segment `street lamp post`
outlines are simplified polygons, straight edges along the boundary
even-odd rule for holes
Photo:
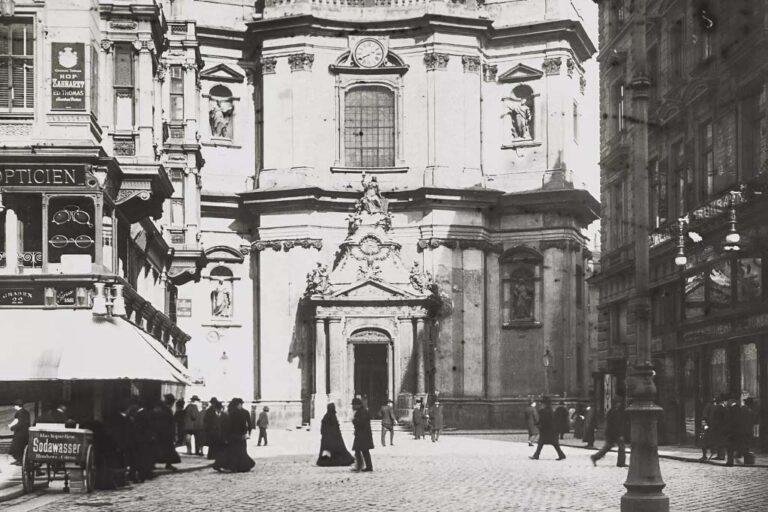
[[[627,384],[627,396],[631,402],[627,410],[631,420],[631,454],[628,475],[624,485],[628,491],[621,497],[621,512],[669,512],[669,498],[662,493],[665,484],[661,476],[658,456],[657,419],[661,410],[654,402],[656,390],[653,380],[654,373],[651,363],[650,297],[649,288],[649,216],[648,149],[648,91],[651,85],[646,71],[646,31],[647,1],[637,2],[632,35],[632,78],[631,83],[634,122],[632,128],[632,161],[635,235],[635,291],[634,302],[637,354],[635,365]]]

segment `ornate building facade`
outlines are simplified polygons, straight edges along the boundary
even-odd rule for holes
[[[768,134],[766,64],[758,55],[767,43],[768,13],[763,2],[658,1],[649,2],[644,52],[649,88],[648,160],[650,226],[652,351],[660,404],[666,410],[659,434],[662,442],[692,442],[698,435],[705,407],[714,396],[728,395],[749,398],[759,420],[761,443],[765,446],[766,409],[759,404],[768,391],[768,296],[764,266],[766,254],[766,171]],[[599,334],[600,394],[608,400],[613,391],[624,391],[624,377],[635,353],[635,312],[630,305],[634,292],[633,231],[636,221],[632,207],[633,188],[632,163],[639,154],[630,84],[639,64],[633,57],[632,25],[635,21],[630,2],[616,0],[600,3],[601,122],[601,153],[602,241],[601,272],[594,280],[600,287]]]
[[[227,397],[235,394],[269,406],[275,422],[294,426],[318,417],[330,400],[344,413],[353,395],[365,396],[373,412],[389,397],[403,415],[418,398],[438,394],[446,407],[446,422],[456,426],[520,425],[526,397],[546,392],[586,400],[590,385],[584,271],[589,255],[582,229],[596,218],[598,203],[589,193],[573,185],[582,179],[579,126],[589,114],[579,108],[589,90],[582,65],[595,51],[572,2],[505,1],[491,2],[315,2],[270,0],[245,8],[238,2],[175,2],[168,7],[171,45],[176,24],[186,23],[184,52],[198,47],[203,63],[198,76],[197,104],[197,140],[188,139],[164,159],[184,152],[191,170],[197,142],[204,162],[198,185],[184,181],[185,244],[193,243],[197,231],[205,258],[199,281],[179,288],[178,300],[186,307],[178,322],[194,336],[189,346],[190,369],[205,383],[204,393]],[[185,275],[195,274],[192,256]]]

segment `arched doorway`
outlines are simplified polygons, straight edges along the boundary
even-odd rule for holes
[[[391,368],[392,364],[391,338],[385,332],[375,329],[365,329],[353,333],[349,341],[353,345],[354,368],[353,375],[354,395],[362,398],[373,418],[379,419],[379,410],[389,397],[392,378]]]

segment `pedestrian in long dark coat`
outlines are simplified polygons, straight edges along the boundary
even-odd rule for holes
[[[356,466],[355,470],[369,472],[373,470],[370,452],[374,447],[370,422],[371,420],[368,410],[363,405],[362,400],[355,398],[352,402],[352,406],[355,411],[353,419],[354,433],[353,451],[355,452]],[[365,463],[365,468],[363,468],[363,460]]]
[[[414,409],[412,414],[413,432],[415,439],[420,439],[424,437],[424,420],[423,413],[421,408],[421,404],[417,403]]]
[[[584,415],[584,433],[583,440],[586,444],[586,448],[591,448],[594,446],[596,425],[596,416],[594,408],[591,404],[587,406]]]
[[[327,404],[327,411],[321,421],[321,436],[320,453],[317,461],[317,465],[322,466],[348,466],[355,462],[355,458],[348,451],[342,437],[334,403]]]
[[[538,434],[537,425],[539,421],[538,413],[534,399],[529,399],[528,404],[524,412],[526,426],[528,433],[528,442],[529,446],[533,446],[537,435]]]
[[[29,412],[24,408],[24,404],[22,400],[18,399],[14,402],[14,419],[9,425],[10,430],[13,432],[13,436],[9,453],[14,459],[13,465],[21,465],[24,450],[28,444],[29,432],[29,428],[31,425],[31,420]]]
[[[710,430],[712,448],[716,451],[717,455],[713,460],[725,460],[726,433],[728,420],[728,412],[726,406],[727,398],[721,395],[711,411]]]
[[[728,402],[727,413],[727,422],[726,433],[727,449],[727,459],[726,466],[733,466],[735,457],[745,457],[745,463],[750,454],[749,450],[752,434],[753,423],[751,410],[740,403],[739,398],[734,397]]]
[[[175,448],[175,427],[173,413],[171,408],[175,402],[175,397],[169,394],[164,397],[164,402],[160,403],[153,409],[152,422],[155,436],[154,463],[164,463],[167,470],[176,471],[177,469],[173,464],[181,462],[181,460]]]
[[[202,416],[198,407],[200,400],[197,395],[193,395],[184,410],[185,413],[184,422],[185,442],[188,454],[202,455],[202,441],[201,437],[202,423]]]
[[[222,429],[226,445],[217,454],[213,467],[216,471],[248,472],[254,467],[255,463],[248,455],[246,442],[252,430],[252,426],[249,413],[242,408],[243,400],[239,398],[233,398],[228,405],[227,414],[222,416]]]
[[[626,466],[625,459],[626,456],[624,438],[625,419],[623,397],[617,397],[614,404],[608,412],[606,418],[605,441],[604,446],[590,457],[594,466],[613,446],[618,446],[617,468]]]
[[[435,401],[434,405],[429,410],[430,434],[432,442],[436,442],[439,441],[440,434],[443,428],[443,409],[441,406],[439,401]]]
[[[135,434],[135,464],[134,481],[141,482],[153,478],[155,456],[154,452],[155,448],[155,432],[152,408],[148,405],[143,400],[139,400],[132,409],[133,415]]]
[[[184,399],[178,399],[175,404],[174,419],[176,430],[176,446],[181,446],[185,445],[185,431],[184,427],[186,414],[185,411],[185,403]]]
[[[559,445],[557,430],[555,423],[554,411],[552,410],[550,397],[544,397],[542,401],[544,406],[538,410],[539,421],[538,425],[539,429],[539,438],[536,450],[533,456],[528,458],[538,460],[542,447],[546,444],[552,445],[555,449],[558,456],[558,460],[562,460],[566,458]]]
[[[578,439],[583,439],[584,435],[584,415],[585,413],[583,404],[579,404],[574,413],[570,416],[574,423],[574,437]]]
[[[222,406],[216,397],[211,397],[210,404],[203,416],[203,422],[206,440],[208,448],[207,458],[211,460],[215,459],[218,451],[224,446],[224,442],[222,428]]]
[[[570,432],[569,417],[568,411],[563,400],[555,410],[554,413],[556,429],[560,439],[564,439],[564,434]]]

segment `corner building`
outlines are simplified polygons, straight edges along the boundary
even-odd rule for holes
[[[751,397],[757,425],[754,432],[762,450],[767,447],[765,398],[768,389],[768,282],[765,271],[768,165],[767,63],[759,57],[767,46],[768,11],[764,2],[649,1],[647,20],[637,20],[628,1],[616,0],[600,3],[601,123],[601,159],[602,239],[601,272],[593,280],[600,287],[598,393],[607,405],[613,392],[625,390],[625,375],[635,353],[634,258],[633,163],[640,155],[630,84],[639,63],[634,61],[632,27],[638,21],[646,26],[645,67],[650,80],[648,137],[649,223],[652,353],[659,403],[665,410],[659,429],[660,442],[693,444],[700,432],[702,416],[712,397],[723,395]],[[727,236],[739,233],[739,244],[729,243]]]
[[[194,339],[188,348],[190,369],[206,383],[205,394],[237,395],[269,407],[274,422],[293,426],[320,418],[330,400],[346,415],[353,395],[365,395],[372,413],[389,397],[403,417],[417,398],[439,394],[449,425],[472,427],[521,425],[526,396],[547,392],[574,399],[587,399],[589,387],[584,271],[589,254],[582,230],[597,217],[598,201],[574,184],[582,181],[579,126],[590,113],[579,109],[591,85],[584,78],[583,62],[595,52],[572,2],[319,1],[268,1],[248,11],[233,2],[176,2],[168,24],[193,23],[203,65],[200,74],[199,141],[204,162],[199,193],[200,237],[206,261],[199,281],[179,288],[179,299],[192,306],[190,316],[178,320]]]

